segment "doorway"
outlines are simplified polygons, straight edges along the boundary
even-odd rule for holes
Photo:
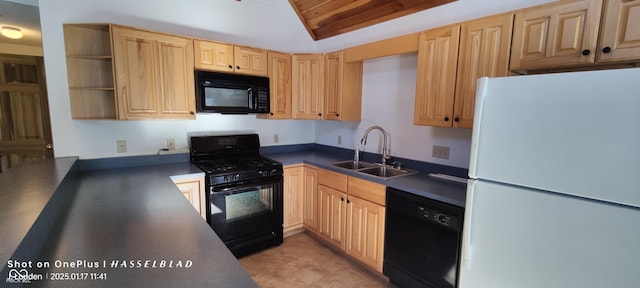
[[[44,62],[43,57],[6,54],[0,54],[0,172],[26,161],[36,160],[53,157],[53,149],[50,120],[46,88],[46,78],[44,72]]]

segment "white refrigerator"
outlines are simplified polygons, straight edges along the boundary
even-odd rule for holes
[[[640,68],[479,79],[478,85],[467,193],[461,255],[459,288],[530,287],[534,288],[613,287],[640,287]]]

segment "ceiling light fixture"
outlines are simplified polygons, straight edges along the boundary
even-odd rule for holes
[[[18,28],[13,27],[9,26],[2,26],[2,27],[0,30],[0,34],[1,34],[6,37],[12,39],[19,39],[23,37],[23,35],[22,31]]]

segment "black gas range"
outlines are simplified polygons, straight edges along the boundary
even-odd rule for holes
[[[282,164],[259,154],[260,143],[258,134],[195,136],[191,137],[191,162],[203,170],[206,175],[206,185],[207,221],[213,229],[236,257],[241,257],[272,246],[281,244],[283,240],[282,236],[283,200],[283,171]]]

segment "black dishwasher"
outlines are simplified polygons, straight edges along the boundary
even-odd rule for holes
[[[388,276],[391,282],[401,287],[416,287],[443,288],[456,287],[458,280],[458,266],[464,209],[459,207],[387,187],[385,246],[383,273]]]

